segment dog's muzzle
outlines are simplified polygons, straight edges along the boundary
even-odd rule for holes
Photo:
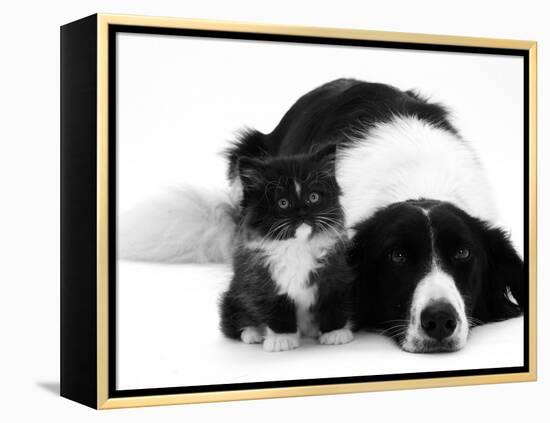
[[[423,279],[416,288],[412,300],[408,327],[400,346],[405,350],[411,352],[430,352],[455,351],[463,348],[466,343],[469,330],[464,301],[451,276],[435,266]]]

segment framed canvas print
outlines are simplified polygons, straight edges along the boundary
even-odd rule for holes
[[[95,408],[108,408],[536,380],[536,42],[321,28],[281,26],[97,14],[61,27],[61,395]]]

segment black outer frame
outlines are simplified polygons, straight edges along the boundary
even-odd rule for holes
[[[61,258],[60,269],[61,277],[60,344],[61,396],[97,409],[97,272],[96,268],[97,222],[97,20],[96,14],[61,27],[61,129]]]
[[[94,408],[98,408],[97,400],[97,251],[97,91],[98,87],[97,76],[97,14],[61,27],[61,238],[61,395]],[[524,261],[529,262],[529,51],[500,48],[454,46],[287,35],[278,35],[238,32],[121,25],[109,25],[108,38],[109,60],[109,152],[108,175],[116,175],[116,34],[121,32],[239,39],[263,41],[274,41],[440,51],[522,56],[524,61],[524,249]],[[127,390],[116,390],[116,321],[112,316],[116,314],[116,179],[110,176],[108,183],[109,189],[109,296],[109,387],[108,397],[113,398],[250,389],[430,378],[529,372],[529,309],[526,303],[524,323],[524,366],[515,367],[348,377],[282,381]],[[529,266],[525,266],[526,280],[529,281]]]

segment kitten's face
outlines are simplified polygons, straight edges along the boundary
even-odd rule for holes
[[[242,159],[240,165],[240,173],[243,184],[243,207],[244,215],[243,224],[252,234],[267,239],[282,240],[295,237],[297,228],[304,224],[310,226],[312,235],[323,232],[338,236],[343,232],[343,216],[339,202],[340,191],[335,179],[334,164],[334,147],[332,146],[312,155],[262,160]]]

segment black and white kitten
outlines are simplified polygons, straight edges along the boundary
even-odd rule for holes
[[[339,201],[340,191],[335,176],[335,146],[331,145],[316,153],[288,158],[240,159],[239,172],[243,188],[243,193],[238,243],[233,256],[234,275],[228,291],[224,293],[221,303],[221,330],[227,337],[239,339],[246,343],[262,343],[265,351],[283,351],[299,347],[299,335],[318,337],[321,344],[345,344],[354,338],[349,327],[351,272],[346,261],[346,237],[343,214]]]

